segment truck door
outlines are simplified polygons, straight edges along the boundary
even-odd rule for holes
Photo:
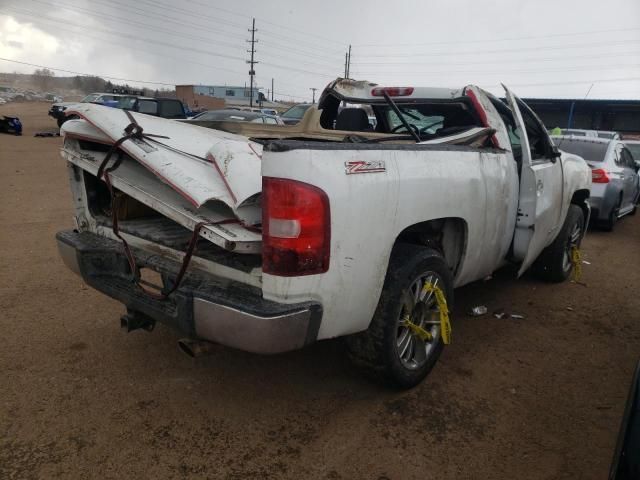
[[[508,89],[504,86],[508,103],[514,115],[515,130],[511,136],[512,146],[515,156],[521,150],[521,170],[519,200],[513,247],[514,258],[523,262],[517,275],[522,275],[534,262],[545,247],[551,243],[558,233],[561,226],[563,207],[563,174],[561,162],[543,124],[529,108]]]

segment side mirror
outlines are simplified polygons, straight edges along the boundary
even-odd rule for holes
[[[551,151],[550,156],[550,160],[554,163],[561,157],[561,153],[557,146],[553,145]]]

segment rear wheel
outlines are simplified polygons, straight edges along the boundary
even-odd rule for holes
[[[367,373],[392,386],[403,388],[411,388],[423,380],[436,362],[443,348],[440,321],[440,307],[433,292],[426,292],[425,285],[430,284],[441,289],[449,307],[453,299],[453,284],[452,275],[441,254],[430,248],[414,245],[402,244],[395,247],[392,254],[385,282],[375,314],[369,327],[365,332],[348,337],[347,342],[350,358]]]
[[[584,219],[584,215],[582,209],[576,205],[570,205],[562,228],[553,243],[544,249],[534,264],[534,273],[540,278],[546,281],[555,282],[562,282],[568,278],[573,268],[572,257],[572,250],[579,247],[585,230]]]
[[[602,227],[605,231],[613,231],[616,223],[617,223],[621,205],[622,199],[621,195],[617,203],[612,209],[606,221],[603,222]]]

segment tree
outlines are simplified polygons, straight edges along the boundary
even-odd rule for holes
[[[39,88],[44,91],[48,90],[52,83],[52,77],[56,76],[53,71],[47,68],[40,69],[36,69],[34,72],[35,81]]]

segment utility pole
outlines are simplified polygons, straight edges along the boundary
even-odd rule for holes
[[[272,77],[271,84],[271,101],[274,102],[274,80]]]
[[[253,107],[253,94],[254,78],[255,72],[254,65],[260,62],[254,61],[254,55],[256,52],[255,48],[255,44],[257,41],[255,38],[256,29],[255,26],[255,18],[253,18],[252,24],[252,28],[248,30],[251,34],[251,40],[247,40],[248,43],[251,43],[251,50],[246,51],[251,54],[250,59],[245,62],[250,64],[249,77],[250,75],[250,107]]]
[[[347,78],[348,76],[348,71],[347,73],[348,65],[348,54],[349,53],[345,52],[345,59],[344,74],[344,78]]]
[[[315,104],[315,93],[317,89],[318,88],[310,88],[311,91],[312,89],[313,97],[312,103]]]
[[[351,54],[351,46],[350,44],[348,48],[347,63],[347,73],[346,78],[350,78],[350,72]]]

